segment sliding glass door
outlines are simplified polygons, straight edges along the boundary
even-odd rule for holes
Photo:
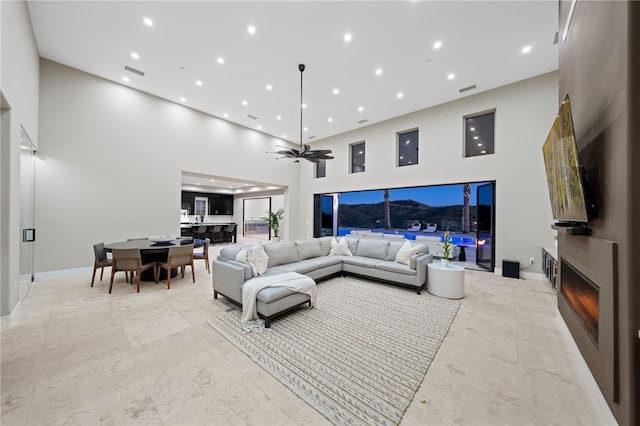
[[[495,219],[495,182],[480,185],[476,188],[477,210],[476,250],[476,265],[483,269],[493,272],[495,267],[495,247],[494,243]]]
[[[25,130],[21,127],[20,142],[20,226],[21,230],[20,257],[18,299],[22,300],[28,292],[34,276],[34,252],[35,230],[34,220],[35,178],[35,167],[36,149]]]

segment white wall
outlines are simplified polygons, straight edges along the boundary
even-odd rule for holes
[[[181,174],[183,170],[225,177],[269,182],[291,188],[297,193],[299,184],[299,167],[297,163],[278,161],[264,151],[273,151],[282,141],[263,134],[97,77],[50,61],[41,60],[41,79],[40,149],[36,183],[36,218],[39,233],[36,247],[35,270],[41,272],[87,267],[93,264],[92,244],[100,241],[113,242],[135,236],[156,235],[178,235],[181,192]],[[297,205],[287,213],[294,220],[297,214]]]
[[[528,264],[529,257],[536,257],[536,263],[530,272],[540,272],[540,246],[553,246],[552,219],[541,148],[558,110],[558,89],[557,72],[548,74],[410,114],[320,141],[312,145],[316,149],[332,149],[336,159],[327,161],[327,178],[313,179],[313,165],[306,162],[301,170],[300,210],[303,218],[313,218],[313,194],[479,181],[496,181],[496,267],[501,268],[503,258]],[[496,108],[495,123],[495,154],[463,159],[463,116]],[[396,168],[396,132],[419,127],[419,165]],[[366,172],[349,174],[349,143],[366,141]],[[306,237],[312,236],[313,226],[312,219],[300,221],[300,234]]]
[[[19,144],[20,126],[24,127],[34,144],[38,145],[39,67],[39,56],[26,2],[22,1],[0,1],[0,31],[1,49],[0,89],[2,96],[2,132],[0,154],[1,159],[0,164],[0,235],[0,316],[11,314],[19,302],[18,295],[26,292],[17,290],[20,260],[20,149]]]

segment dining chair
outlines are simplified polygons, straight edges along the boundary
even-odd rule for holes
[[[114,276],[117,271],[132,272],[131,279],[133,282],[133,273],[135,273],[137,277],[137,291],[139,294],[140,288],[141,273],[152,268],[154,273],[154,278],[157,282],[158,269],[155,261],[144,264],[142,264],[141,254],[139,249],[112,249],[112,259],[113,263],[110,282],[109,293],[112,291],[113,281]]]
[[[206,238],[204,241],[203,250],[202,252],[194,252],[193,255],[194,260],[204,260],[206,263],[206,268],[208,272],[209,273],[210,273],[209,252],[210,239]]]
[[[101,242],[93,245],[94,253],[94,262],[92,279],[91,283],[91,287],[93,287],[96,273],[98,268],[101,268],[100,282],[103,278],[104,267],[112,267],[112,260],[107,257],[107,253],[104,246],[104,242]]]
[[[182,278],[184,278],[186,266],[191,266],[193,283],[195,283],[194,256],[194,247],[193,243],[188,245],[184,245],[172,247],[169,248],[167,260],[166,262],[158,262],[158,271],[165,269],[167,270],[167,288],[170,289],[171,270],[180,266],[182,270]],[[158,275],[156,275],[156,283],[158,283]]]

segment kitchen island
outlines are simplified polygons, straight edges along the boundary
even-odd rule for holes
[[[181,236],[188,237],[209,238],[212,244],[222,242],[237,242],[237,224],[230,222],[201,222],[193,223],[181,223],[180,227],[181,229]],[[214,236],[213,230],[215,226],[221,226],[221,231]],[[201,226],[205,226],[206,230],[204,234],[198,234],[197,231]],[[233,231],[228,231],[230,225],[233,225]]]

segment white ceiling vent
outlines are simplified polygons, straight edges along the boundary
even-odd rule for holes
[[[249,114],[247,114],[247,117],[253,120],[257,120],[258,118],[259,117]]]
[[[474,84],[460,89],[459,90],[460,93],[463,93],[470,90],[476,89],[478,87]]]
[[[357,121],[358,124],[362,124],[368,122],[368,119],[364,119]]]
[[[315,136],[309,136],[308,139],[311,140],[317,137]]]
[[[131,67],[127,66],[126,66],[123,68],[127,71],[131,72],[140,76],[144,76],[145,73],[141,71]]]

